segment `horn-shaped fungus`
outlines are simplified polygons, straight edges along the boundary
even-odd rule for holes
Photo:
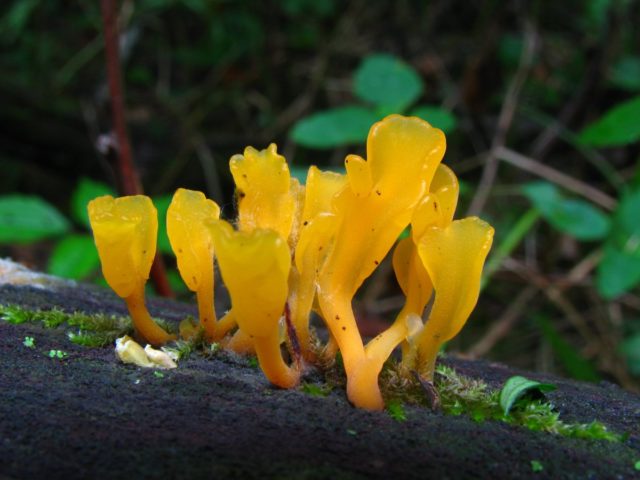
[[[231,325],[221,329],[217,324],[214,306],[214,249],[210,230],[204,223],[219,219],[220,209],[216,203],[209,199],[201,192],[180,188],[175,193],[167,212],[167,233],[173,250],[176,256],[178,269],[182,278],[189,289],[196,293],[199,313],[200,325],[204,328],[207,339],[211,341],[220,339]]]
[[[107,196],[99,197],[88,203],[88,212],[94,238],[101,262],[103,274],[107,282],[117,295],[125,300],[135,328],[139,335],[152,345],[161,345],[175,338],[155,323],[147,311],[144,300],[144,288],[155,256],[158,224],[157,219],[157,212],[150,199],[145,196],[138,195],[115,198]]]
[[[291,319],[297,334],[301,352],[305,358],[309,360],[313,359],[310,349],[309,317],[315,296],[318,271],[333,236],[335,223],[335,216],[330,213],[333,198],[346,184],[346,177],[330,171],[324,172],[313,166],[308,171],[304,204],[302,211],[299,232],[294,255],[295,263],[291,273],[289,302]]]
[[[287,284],[291,262],[290,252],[287,243],[276,231],[257,229],[250,232],[236,232],[228,222],[220,220],[211,224],[211,231],[213,236],[218,263],[222,277],[231,297],[232,310],[241,331],[251,338],[262,370],[272,383],[283,388],[291,388],[298,383],[300,373],[298,369],[291,368],[284,362],[280,349],[281,343],[279,325],[284,311],[288,290]]]
[[[335,240],[320,271],[318,297],[323,316],[341,351],[347,377],[347,391],[349,399],[357,406],[369,409],[382,409],[383,403],[377,381],[377,374],[367,367],[368,361],[356,324],[351,305],[352,298],[363,281],[370,275],[390,249],[401,232],[410,222],[414,208],[428,189],[445,149],[444,133],[418,118],[392,115],[371,127],[367,142],[368,161],[352,155],[345,160],[349,185],[337,195],[334,204],[336,219]]]
[[[367,349],[383,349],[390,351],[397,345],[399,337],[403,337],[400,341],[407,339],[414,330],[422,328],[421,316],[433,292],[433,285],[418,253],[416,244],[420,239],[428,226],[435,225],[444,227],[451,223],[457,204],[459,186],[457,178],[451,169],[443,164],[439,164],[430,187],[430,191],[426,194],[414,211],[411,224],[412,229],[410,236],[399,241],[394,251],[393,258],[393,267],[399,284],[406,298],[405,303],[392,327],[369,345]]]
[[[418,334],[413,347],[416,351],[408,358],[414,361],[416,370],[429,381],[433,380],[436,356],[441,345],[458,334],[466,322],[479,297],[481,275],[484,262],[492,244],[494,229],[487,223],[476,217],[471,217],[454,221],[444,228],[436,226],[428,227],[422,236],[418,245],[418,252],[432,282],[435,290],[435,300],[428,319],[422,331]]]
[[[365,378],[377,378],[385,361],[391,354],[398,344],[404,341],[403,352],[408,353],[409,347],[406,341],[422,329],[422,313],[433,292],[432,282],[418,254],[415,242],[424,232],[428,225],[445,225],[450,223],[456,206],[458,194],[458,181],[451,169],[443,164],[439,164],[430,186],[430,190],[423,198],[413,213],[411,235],[399,241],[393,253],[393,267],[400,286],[406,298],[405,305],[399,313],[393,325],[369,342],[365,348],[367,360],[361,367],[360,381]]]

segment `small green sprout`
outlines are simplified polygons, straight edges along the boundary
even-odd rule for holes
[[[165,374],[161,372],[156,370],[154,372],[154,376],[157,378],[164,378]]]
[[[259,363],[258,362],[257,357],[253,356],[249,357],[248,356],[247,361],[248,365],[252,368],[257,368],[259,367]]]
[[[326,397],[331,391],[331,387],[327,385],[319,385],[311,383],[303,383],[301,386],[301,390],[305,393],[311,396],[318,397]]]
[[[33,337],[28,336],[24,338],[23,345],[28,348],[35,348],[35,341]]]
[[[639,460],[635,462],[634,466],[635,470],[640,471],[640,460]]]
[[[407,420],[406,414],[403,403],[398,400],[392,400],[387,403],[386,409],[389,415],[395,420],[399,422],[403,422]]]
[[[53,349],[48,352],[48,356],[53,359],[56,358],[61,360],[67,357],[68,357],[68,353],[61,350],[53,350]]]
[[[513,376],[506,381],[500,393],[500,397],[499,402],[505,415],[508,415],[511,409],[517,400],[526,396],[537,398],[543,396],[543,392],[551,391],[556,389],[555,385],[537,382],[521,376]]]
[[[541,472],[544,470],[544,466],[543,465],[540,461],[536,460],[531,460],[531,468],[532,472],[537,473]]]

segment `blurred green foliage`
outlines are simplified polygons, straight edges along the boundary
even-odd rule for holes
[[[413,68],[398,58],[387,54],[373,54],[364,58],[353,77],[352,94],[367,105],[350,105],[338,107],[316,113],[297,122],[290,133],[292,139],[299,144],[307,147],[327,149],[348,145],[365,143],[370,126],[391,113],[407,113],[408,108],[422,95],[424,88],[422,79]],[[414,108],[410,113],[426,120],[446,133],[450,132],[455,128],[456,120],[452,113],[440,107],[425,105],[421,105]]]

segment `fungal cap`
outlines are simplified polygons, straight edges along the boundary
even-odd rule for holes
[[[435,299],[429,319],[424,328],[432,334],[437,334],[441,343],[454,337],[461,330],[478,300],[482,269],[493,240],[494,229],[487,223],[476,217],[469,217],[464,219],[453,221],[447,228],[430,227],[426,229],[418,245],[418,252],[435,288]]]
[[[114,198],[108,195],[93,199],[88,205],[88,212],[95,243],[101,260],[103,274],[108,284],[120,297],[125,298],[146,282],[155,256],[158,224],[156,210],[148,196],[137,195]]]
[[[246,148],[243,155],[234,155],[230,160],[230,169],[238,191],[238,226],[241,231],[250,231],[257,228],[274,230],[280,234],[282,238],[288,239],[295,213],[295,194],[291,193],[290,185],[291,181],[289,170],[285,158],[277,153],[277,146],[273,143],[266,149],[259,151],[250,146]]]
[[[367,163],[370,169],[372,185],[378,195],[389,198],[393,201],[415,205],[416,201],[428,191],[430,183],[446,149],[446,140],[443,132],[418,117],[405,117],[393,114],[373,125],[367,139]]]
[[[250,232],[234,231],[230,224],[221,219],[210,224],[221,275],[232,299],[232,308],[240,328],[248,334],[257,337],[266,337],[278,328],[278,323],[284,309],[288,291],[288,279],[291,263],[290,252],[286,242],[276,231],[259,229]]]
[[[167,212],[167,233],[173,250],[176,255],[178,268],[183,279],[191,291],[196,291],[204,283],[212,281],[208,278],[202,278],[206,275],[212,277],[213,253],[213,245],[210,230],[205,226],[205,222],[218,219],[220,212],[219,206],[211,200],[206,198],[202,192],[179,188],[175,193]]]

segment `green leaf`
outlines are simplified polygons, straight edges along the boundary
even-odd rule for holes
[[[100,196],[107,195],[115,195],[114,191],[104,183],[95,181],[85,177],[81,178],[72,194],[71,202],[72,218],[88,228],[90,227],[87,209],[87,204],[92,200]]]
[[[385,54],[373,54],[365,58],[356,72],[354,78],[353,91],[355,95],[366,102],[391,109],[400,114],[422,94],[423,88],[422,80],[413,68],[401,60],[391,55]]]
[[[550,344],[555,354],[568,374],[574,379],[586,381],[599,381],[600,377],[597,371],[594,367],[591,362],[586,359],[569,343],[557,332],[552,323],[548,318],[541,316],[537,316],[535,320],[541,331],[544,337]]]
[[[436,106],[423,105],[415,108],[411,113],[411,115],[416,116],[425,120],[433,126],[442,130],[446,134],[451,133],[457,126],[457,118],[450,112],[440,107]]]
[[[605,246],[603,256],[598,266],[596,281],[596,285],[599,291],[605,298],[610,299],[617,297],[632,288],[640,282],[640,222],[637,215],[640,210],[640,188],[623,196],[614,214],[613,225]]]
[[[298,121],[294,126],[290,134],[292,139],[297,143],[304,146],[323,149],[327,149],[345,145],[356,144],[364,142],[371,127],[379,118],[371,109],[359,106],[347,106],[317,113]]]
[[[531,468],[532,472],[537,473],[541,472],[544,470],[544,466],[543,465],[540,461],[536,460],[531,460],[530,465],[531,463]]]
[[[549,223],[559,230],[568,234],[580,240],[596,240],[604,238],[610,232],[611,224],[608,216],[588,202],[577,199],[565,199],[560,192],[554,185],[547,182],[534,182],[524,186],[523,191],[535,207]]]
[[[158,197],[153,197],[153,202],[158,212],[158,238],[157,247],[159,252],[172,255],[174,254],[169,241],[166,226],[166,219],[167,211],[172,199],[172,195],[163,195]]]
[[[40,2],[37,0],[16,0],[8,11],[3,17],[0,22],[0,33],[14,39],[18,37],[24,30],[33,12]]]
[[[603,256],[598,266],[597,272],[596,283],[597,288],[600,294],[607,299],[611,300],[623,294],[635,286],[640,280],[640,256],[636,254],[621,251],[610,244],[605,247]]]
[[[62,277],[76,279],[83,279],[96,270],[100,264],[99,257],[93,239],[87,235],[71,235],[65,237],[57,243],[52,252],[48,262],[47,272]]]
[[[27,243],[62,234],[68,231],[70,227],[68,220],[46,201],[36,196],[15,195],[0,196],[0,243]]]
[[[555,385],[543,383],[531,380],[521,376],[513,376],[507,380],[500,392],[499,403],[505,415],[507,415],[517,400],[527,394],[540,394],[557,389]]]
[[[580,133],[579,137],[580,141],[586,144],[597,147],[609,147],[620,146],[635,142],[640,139],[640,123],[638,120],[640,117],[640,96],[636,96],[630,100],[619,104],[605,113],[603,117],[587,127]]]
[[[610,74],[610,80],[613,85],[625,90],[635,92],[640,91],[640,56],[625,56],[618,61],[612,68]]]

